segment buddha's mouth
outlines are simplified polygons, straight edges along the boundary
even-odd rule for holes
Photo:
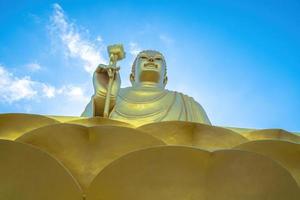
[[[152,62],[148,62],[144,64],[145,69],[146,68],[150,68],[157,69],[158,67],[158,65]]]

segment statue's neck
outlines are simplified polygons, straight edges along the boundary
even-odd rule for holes
[[[164,86],[162,84],[153,82],[138,82],[134,83],[133,87],[137,89],[154,89],[163,90],[164,88]]]

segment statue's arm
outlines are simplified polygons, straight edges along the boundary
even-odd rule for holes
[[[193,99],[192,104],[192,106],[194,110],[195,119],[196,119],[202,123],[211,125],[211,123],[207,115],[207,114],[201,105]]]
[[[105,101],[107,92],[107,88],[109,79],[107,69],[108,68],[104,65],[99,65],[95,71],[93,75],[94,94],[91,99],[91,100],[85,109],[81,116],[86,117],[99,116],[103,116],[104,109],[105,105]],[[115,76],[114,74],[115,79],[114,79],[110,96],[110,104],[109,111],[111,111],[114,107],[116,103],[116,98],[118,95],[119,90],[121,82],[119,74],[117,70],[115,71],[114,72]]]
[[[206,124],[211,125],[211,123],[205,111],[201,105],[191,97],[187,96],[188,95],[183,95],[183,96],[185,100],[187,109],[188,109],[188,113],[190,113],[191,121],[199,123],[203,123]]]
[[[211,123],[205,111],[202,106],[191,97],[187,96],[188,95],[181,94],[183,100],[185,111],[186,109],[187,116],[188,116],[186,120],[189,121],[211,125]]]
[[[81,117],[90,117],[94,116],[93,105],[93,97],[87,105],[86,105],[85,109],[81,115]]]

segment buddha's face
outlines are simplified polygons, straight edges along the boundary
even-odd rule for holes
[[[162,87],[164,87],[166,79],[165,80],[166,67],[164,59],[161,53],[160,53],[156,51],[144,51],[140,53],[139,53],[136,59],[134,69],[134,83],[139,83],[151,85],[156,85]]]

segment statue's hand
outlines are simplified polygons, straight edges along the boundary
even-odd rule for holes
[[[111,93],[112,97],[116,97],[118,94],[118,92],[120,87],[121,81],[119,73],[119,68],[115,68],[100,64],[95,71],[93,77],[94,91],[95,89],[95,95],[100,96],[105,96],[107,92],[107,89],[110,75],[111,76],[115,77],[114,78],[112,85],[112,88]]]

